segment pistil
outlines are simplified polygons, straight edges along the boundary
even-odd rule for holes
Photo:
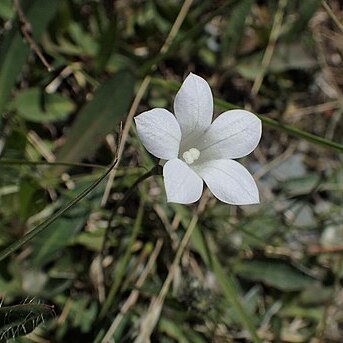
[[[185,162],[190,165],[195,161],[199,159],[200,155],[200,151],[199,150],[195,148],[192,148],[185,152],[184,152],[182,156]]]

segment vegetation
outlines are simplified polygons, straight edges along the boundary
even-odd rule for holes
[[[339,0],[277,0],[94,1],[1,0],[0,19],[0,341],[33,342],[177,342],[181,343],[226,342],[341,342],[343,318],[341,284],[342,280],[343,222],[342,200],[343,104],[343,8]],[[192,205],[167,204],[159,162],[145,150],[138,138],[132,120],[135,115],[155,107],[172,108],[174,95],[190,71],[208,80],[214,93],[216,115],[231,108],[245,108],[259,115],[263,123],[263,138],[254,153],[240,161],[252,172],[260,190],[261,204],[241,207],[223,204],[205,191],[200,201]]]

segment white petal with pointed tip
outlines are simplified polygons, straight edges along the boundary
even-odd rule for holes
[[[203,133],[211,124],[213,113],[213,99],[210,87],[204,79],[194,74],[190,73],[184,81],[175,98],[174,105],[174,109],[175,115],[180,125],[183,137],[187,137],[189,135],[195,136]]]
[[[205,162],[198,166],[197,167],[196,171],[204,180],[211,192],[220,200],[226,203],[236,205],[242,205],[255,204],[259,203],[259,193],[255,181],[249,172],[238,162],[231,160],[214,160]]]
[[[134,118],[138,134],[144,146],[150,153],[159,158],[167,160],[175,158],[178,156],[179,149],[181,138],[181,132],[180,127],[174,115],[170,112],[161,108],[157,108],[142,113]]]
[[[174,159],[167,162],[166,163],[163,168],[164,183],[165,185],[167,197],[168,202],[187,204],[195,202],[199,199],[202,193],[203,187],[203,181],[187,164],[182,161],[178,159]]]
[[[223,113],[214,120],[209,129],[199,141],[197,148],[201,151],[201,155],[203,160],[228,159],[233,159],[245,156],[252,152],[260,141],[262,130],[261,120],[255,115],[250,112],[243,110],[232,110]]]

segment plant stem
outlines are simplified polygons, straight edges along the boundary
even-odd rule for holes
[[[110,309],[114,303],[116,294],[120,287],[121,283],[126,271],[127,266],[129,262],[132,250],[132,246],[136,239],[142,222],[144,210],[144,202],[145,201],[141,200],[138,210],[137,215],[129,241],[127,245],[125,253],[118,266],[117,272],[114,279],[112,284],[108,295],[101,309],[99,316],[100,319],[104,318],[104,317]]]
[[[113,220],[116,214],[118,209],[126,202],[133,193],[137,186],[143,181],[151,176],[161,174],[161,165],[155,165],[151,170],[139,177],[127,191],[122,199],[118,201],[112,210],[111,215],[108,220],[106,230],[103,239],[101,251],[100,262],[101,263],[105,255],[106,243],[108,239],[111,227],[112,220]],[[114,281],[111,287],[110,292],[103,305],[99,314],[99,318],[103,318],[107,313],[113,304],[114,298],[118,289],[120,279]],[[139,216],[139,211],[138,216]]]
[[[0,253],[0,261],[1,261],[21,247],[35,237],[45,229],[56,220],[63,214],[80,201],[86,196],[102,182],[116,165],[117,165],[118,159],[116,158],[109,168],[103,175],[87,188],[76,197],[69,202],[58,211],[43,222],[34,228],[26,234],[20,239],[16,241],[2,251]]]
[[[235,276],[229,271],[224,271],[224,270],[214,251],[215,243],[211,236],[205,237],[203,232],[197,228],[194,235],[202,248],[203,253],[201,255],[204,262],[210,270],[212,270],[227,302],[231,305],[233,310],[238,317],[239,321],[244,328],[249,332],[252,342],[257,343],[261,343],[261,340],[258,335],[257,330],[250,314],[249,314],[244,306],[243,302],[237,289],[237,282]]]
[[[288,134],[305,140],[324,147],[332,148],[341,153],[343,153],[343,145],[310,133],[297,128],[291,125],[281,123],[275,120],[261,115],[257,115],[265,125],[275,128]],[[178,90],[182,84],[172,81],[168,81],[158,78],[153,78],[151,82],[156,85],[162,86],[168,89],[174,90]],[[240,109],[240,107],[226,101],[220,99],[214,98],[214,102],[217,107],[225,110]]]
[[[141,176],[136,180],[133,184],[125,193],[123,198],[117,202],[112,210],[111,215],[107,221],[107,225],[103,240],[101,251],[102,256],[104,253],[106,242],[107,241],[111,226],[111,223],[115,216],[119,207],[126,203],[126,202],[133,193],[137,186],[143,181],[151,176],[161,174],[161,168],[163,168],[159,165],[155,165],[152,169]]]
[[[44,161],[35,161],[16,159],[11,159],[4,158],[0,159],[0,164],[5,165],[31,165],[36,166],[40,165],[59,166],[79,167],[96,168],[105,169],[108,167],[101,165],[97,164],[85,163],[77,163],[58,161],[54,162]]]
[[[139,336],[135,339],[134,343],[144,343],[150,341],[150,337],[159,319],[165,299],[178,267],[181,260],[183,254],[189,242],[192,235],[194,229],[198,221],[198,216],[196,213],[192,218],[184,235],[180,243],[173,261],[171,266],[170,266],[168,274],[158,295],[151,303],[148,311],[141,323],[141,327]]]
[[[332,148],[341,153],[343,153],[343,145],[321,137],[302,130],[287,124],[283,124],[273,119],[265,117],[260,115],[259,117],[263,123],[267,125],[275,128],[285,132],[293,136],[303,139],[321,146],[326,147]]]
[[[237,314],[239,318],[241,323],[243,324],[250,334],[252,342],[257,343],[262,343],[261,339],[257,335],[256,329],[251,319],[247,313],[239,299],[239,296],[235,288],[234,280],[233,280],[232,276],[225,273],[223,269],[215,255],[211,252],[211,257],[212,267],[215,274],[218,282],[223,292],[225,297],[231,305]]]

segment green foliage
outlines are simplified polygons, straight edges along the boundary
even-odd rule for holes
[[[41,323],[47,320],[53,316],[54,312],[53,307],[42,304],[28,303],[26,304],[17,305],[11,306],[7,306],[0,308],[0,340],[7,340],[16,338],[16,337],[29,334],[32,331]]]
[[[111,132],[113,128],[118,126],[124,114],[128,111],[132,98],[134,80],[130,73],[126,72],[120,72],[102,84],[102,85],[95,93],[93,99],[82,108],[77,118],[71,127],[62,149],[58,152],[57,156],[59,160],[70,162],[76,162],[81,160],[86,157],[90,157],[94,153],[101,143],[100,138]],[[61,173],[65,168],[56,168],[54,173]]]
[[[255,260],[240,261],[234,264],[234,271],[240,276],[249,280],[260,281],[268,285],[284,291],[298,291],[314,285],[315,279],[306,274],[291,264],[290,264],[285,261],[273,259],[267,259],[261,260],[253,259]]]
[[[159,313],[150,340],[158,342],[307,342],[311,340],[341,342],[343,318],[341,300],[343,227],[342,200],[343,169],[342,165],[343,131],[341,120],[342,31],[318,0],[287,2],[276,41],[270,40],[281,1],[270,0],[193,1],[179,29],[174,26],[183,1],[56,1],[34,0],[20,2],[36,47],[55,69],[49,73],[31,43],[23,36],[17,10],[11,0],[2,0],[0,8],[0,284],[0,340],[71,342],[102,342],[106,334],[117,342],[133,342],[143,332],[142,321],[150,315]],[[163,107],[172,111],[172,101],[183,79],[191,71],[205,77],[213,88],[216,114],[233,108],[248,108],[259,115],[263,123],[263,135],[258,151],[241,161],[256,177],[262,200],[259,206],[235,207],[226,205],[209,198],[197,218],[198,205],[183,206],[167,203],[161,177],[155,176],[131,190],[133,183],[156,163],[138,141],[134,126],[123,134],[124,150],[111,184],[105,185],[117,148],[120,122],[125,120],[145,76],[148,85],[135,109],[136,114],[153,107]],[[171,266],[179,243],[195,217],[197,221],[190,242],[178,266],[161,308],[154,312],[150,303],[158,297]],[[253,98],[250,90],[261,73],[265,69],[261,86]],[[339,19],[339,0],[327,1]],[[43,299],[43,303],[22,301],[34,296]],[[173,32],[166,49],[161,50],[173,25]],[[129,188],[132,196],[121,202]],[[265,55],[272,50],[267,66]]]
[[[39,90],[39,88],[31,88],[22,91],[17,94],[10,106],[11,109],[15,111],[22,117],[27,120],[40,123],[47,123],[65,119],[74,109],[75,107],[71,99],[60,94],[47,94]]]
[[[232,58],[236,57],[240,42],[244,34],[245,28],[245,23],[247,19],[249,13],[254,2],[253,0],[243,0],[235,7],[231,14],[230,19],[226,22],[227,26],[225,29],[223,36],[223,41],[222,50],[223,58],[227,58],[230,56]]]
[[[14,26],[12,30],[8,32],[4,40],[0,46],[0,111],[3,111],[6,104],[8,102],[10,93],[25,63],[30,52],[30,50],[23,40],[17,26]],[[45,29],[49,22],[56,12],[57,6],[57,2],[53,2],[49,3],[43,0],[33,0],[26,3],[25,14],[31,25],[34,37],[39,38]]]

